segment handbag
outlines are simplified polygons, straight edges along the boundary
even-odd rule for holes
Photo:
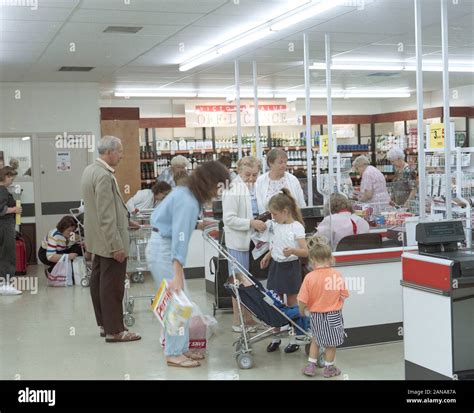
[[[48,286],[55,287],[64,287],[72,285],[72,265],[69,261],[68,254],[63,254],[62,256],[56,264],[51,272],[48,276]]]

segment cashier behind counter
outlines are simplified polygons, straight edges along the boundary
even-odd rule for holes
[[[369,223],[362,218],[354,214],[351,202],[347,197],[340,193],[335,193],[330,196],[328,208],[330,212],[330,215],[326,216],[317,228],[318,235],[325,236],[330,242],[334,249],[336,249],[341,240],[347,237],[369,233]]]

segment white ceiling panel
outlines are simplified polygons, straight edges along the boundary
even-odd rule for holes
[[[110,0],[83,0],[81,8],[83,9],[110,10],[133,11],[160,12],[183,13],[181,12],[192,13],[208,13],[217,8],[227,3],[227,0],[196,0],[192,1],[184,0],[131,0],[128,5],[124,1]]]
[[[41,51],[22,50],[10,51],[5,51],[1,50],[0,53],[0,61],[6,65],[10,64],[27,63],[31,63],[37,60],[41,53]]]
[[[169,25],[180,25],[184,26],[190,24],[203,15],[202,13],[187,13],[183,12],[177,13],[153,12],[139,12],[129,11],[107,10],[81,9],[72,15],[71,22],[104,23],[111,25],[158,25],[162,24]]]
[[[42,7],[40,2],[37,9],[33,10],[29,7],[10,7],[4,6],[0,7],[0,20],[20,20],[43,21],[64,21],[68,17],[72,10],[72,7]]]
[[[48,43],[55,37],[55,32],[49,32],[43,31],[45,32],[0,32],[0,40],[6,42],[33,42]]]
[[[0,38],[3,32],[36,32],[34,33],[43,32],[55,32],[60,26],[60,22],[32,21],[5,20],[4,20],[2,20],[0,27]]]
[[[12,52],[19,51],[19,52],[28,51],[42,52],[46,47],[48,43],[36,42],[0,42],[0,51],[8,52]]]
[[[155,0],[131,0],[129,5],[122,0],[39,0],[39,10],[30,10],[24,7],[2,7],[0,27],[0,81],[98,81],[109,91],[118,83],[122,84],[196,88],[231,87],[234,81],[234,59],[239,58],[242,85],[250,88],[252,81],[252,60],[258,61],[259,87],[279,89],[301,88],[304,82],[302,32],[307,29],[309,36],[310,60],[325,61],[324,34],[331,33],[331,54],[335,57],[361,58],[365,57],[410,59],[414,57],[414,31],[413,0],[369,0],[351,2],[270,36],[265,39],[186,72],[179,72],[178,65],[195,55],[240,33],[279,15],[283,8],[295,7],[295,0]],[[450,59],[474,59],[474,0],[460,0],[456,3],[448,1]],[[349,72],[333,71],[333,87],[378,87],[382,88],[415,87],[415,73],[399,73],[389,77],[369,76],[371,72]],[[440,57],[441,37],[439,0],[422,0],[423,52],[426,57]],[[144,26],[136,35],[104,34],[103,29],[109,26]],[[441,74],[427,72],[424,76],[424,90],[439,90],[441,86]],[[57,69],[63,65],[88,65],[96,67],[91,73],[58,73]],[[473,74],[451,73],[450,85],[455,87],[474,83]],[[311,71],[313,87],[325,87],[325,72]],[[69,42],[76,42],[76,53],[69,52]],[[397,51],[401,41],[404,47],[402,52]],[[289,42],[295,49],[289,50]]]
[[[119,38],[123,38],[127,37],[132,38],[139,38],[147,36],[160,36],[164,38],[172,35],[182,28],[178,25],[145,25],[138,33],[132,34],[102,33],[109,25],[105,23],[69,22],[62,28],[61,33],[72,36],[85,34],[91,36],[102,36],[111,38],[115,36]],[[124,26],[133,26],[131,23]]]

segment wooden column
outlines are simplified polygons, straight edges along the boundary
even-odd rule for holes
[[[116,177],[124,199],[127,202],[137,191],[141,189],[141,167],[140,158],[139,135],[140,119],[139,108],[101,108],[101,132],[102,136],[111,135],[120,138],[122,142],[124,156],[120,163],[116,169]]]

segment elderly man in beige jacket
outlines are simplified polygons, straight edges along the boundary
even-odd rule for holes
[[[98,146],[99,158],[85,169],[82,178],[82,188],[84,203],[85,242],[87,251],[94,254],[90,288],[95,314],[101,337],[105,337],[105,342],[124,342],[140,340],[140,336],[125,329],[123,322],[122,300],[123,300],[129,240],[128,232],[129,222],[129,214],[121,194],[116,180],[114,167],[118,165],[123,156],[123,149],[120,139],[112,136],[104,136]]]

